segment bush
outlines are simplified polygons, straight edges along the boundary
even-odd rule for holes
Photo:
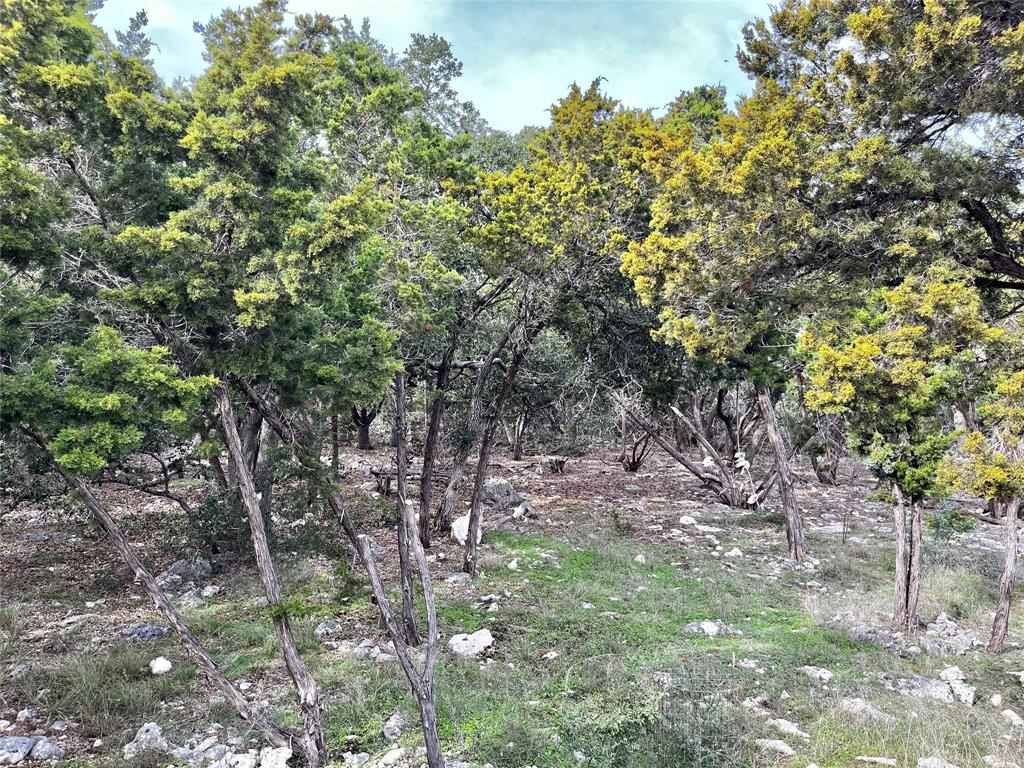
[[[952,505],[944,502],[938,505],[934,512],[927,520],[927,525],[933,536],[938,539],[945,542],[950,541],[955,534],[968,532],[974,529],[977,523],[976,519]]]

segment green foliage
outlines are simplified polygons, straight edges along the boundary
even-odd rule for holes
[[[947,542],[955,535],[969,532],[977,526],[977,519],[948,503],[940,503],[927,521],[928,528],[936,539],[943,542]]]

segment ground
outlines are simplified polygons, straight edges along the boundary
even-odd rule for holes
[[[921,614],[925,622],[949,618],[905,637],[887,631],[894,558],[890,509],[868,474],[853,461],[844,466],[839,487],[822,486],[801,466],[798,490],[812,562],[805,568],[786,561],[782,517],[771,508],[744,513],[717,504],[672,463],[653,459],[636,475],[598,456],[570,460],[563,475],[550,472],[542,460],[499,460],[492,469],[527,497],[537,517],[509,518],[508,511],[488,510],[479,580],[446,579],[462,564],[457,545],[437,541],[430,551],[443,636],[489,628],[496,642],[485,657],[464,660],[446,650],[440,663],[438,711],[444,748],[451,758],[496,766],[839,766],[865,765],[864,757],[893,759],[898,766],[942,766],[933,757],[963,768],[1024,762],[1024,724],[1011,723],[1012,713],[1023,712],[1024,617],[1012,615],[1009,651],[996,657],[985,651],[1001,558],[998,527],[984,524],[946,538],[960,518],[939,507],[927,543]],[[170,639],[125,639],[124,628],[161,619],[71,499],[64,507],[19,507],[2,518],[0,575],[0,716],[5,735],[46,735],[65,750],[64,765],[166,765],[172,757],[145,753],[125,761],[121,751],[144,722],[157,722],[172,744],[231,742],[232,751],[260,746]],[[280,575],[296,609],[299,644],[323,691],[329,742],[340,765],[365,752],[379,765],[396,758],[395,740],[412,763],[419,742],[414,704],[388,646],[359,565],[352,566],[336,528],[323,520],[277,521]],[[295,722],[288,685],[254,571],[246,562],[221,558],[195,586],[219,586],[215,596],[184,600],[183,613],[230,676],[287,722]],[[105,492],[106,499],[155,573],[198,548],[174,505],[126,492]],[[394,533],[383,526],[390,506],[368,496],[352,508],[362,528],[373,528],[393,569]],[[343,457],[352,493],[371,491],[365,470],[386,456],[351,452]],[[351,650],[365,637],[385,653],[377,661]],[[153,676],[148,663],[161,655],[171,662],[171,672]]]

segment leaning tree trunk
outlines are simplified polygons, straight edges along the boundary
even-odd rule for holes
[[[802,521],[799,513],[790,470],[788,453],[777,418],[773,402],[768,388],[758,384],[756,388],[758,402],[769,443],[773,452],[777,479],[787,525],[787,536],[790,558],[798,562],[803,562],[806,558]]]
[[[397,435],[396,456],[396,496],[398,529],[397,533],[402,593],[402,612],[406,644],[414,646],[419,645],[420,641],[416,626],[413,597],[412,568],[409,559],[410,554],[409,531],[406,521],[409,511],[407,504],[407,475],[408,463],[405,421],[406,402],[405,375],[404,371],[396,374],[394,379],[396,405],[395,426]]]
[[[445,410],[445,403],[450,376],[451,363],[455,350],[454,340],[449,345],[437,369],[435,384],[435,392],[431,407],[424,444],[422,466],[420,478],[419,513],[419,538],[424,547],[431,547],[431,520],[433,491],[432,484],[434,467],[439,445],[439,438]],[[450,518],[447,523],[450,528]]]
[[[1002,504],[1005,511],[1004,524],[1004,563],[999,588],[996,613],[994,619],[992,632],[988,647],[989,652],[999,653],[1004,650],[1008,628],[1012,591],[1014,585],[1018,547],[1018,520],[1021,502],[1019,497]]]
[[[229,453],[235,460],[242,502],[247,515],[257,566],[287,670],[296,689],[305,728],[301,743],[306,760],[312,767],[326,764],[326,752],[318,688],[315,681],[301,658],[284,604],[270,552],[264,520],[250,470],[243,457],[243,451],[229,394],[224,385],[219,385],[214,391],[220,414],[220,418]]]
[[[191,659],[223,695],[228,702],[243,718],[274,747],[291,746],[301,759],[313,765],[322,764],[310,760],[301,750],[301,743],[296,743],[297,735],[282,728],[267,718],[262,709],[249,702],[244,695],[223,673],[164,593],[151,573],[143,564],[115,520],[102,505],[84,480],[67,472],[60,466],[42,434],[33,426],[23,430],[48,457],[69,488],[79,494],[90,513],[134,575],[135,579],[149,596],[178,637]]]

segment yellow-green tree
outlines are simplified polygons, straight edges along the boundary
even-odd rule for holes
[[[947,458],[939,470],[940,481],[950,488],[959,488],[994,503],[1003,516],[1005,552],[994,621],[988,649],[993,652],[1001,652],[1005,646],[1015,574],[1019,541],[1018,528],[1019,513],[1024,490],[1024,371],[1014,371],[999,378],[979,409],[982,430],[971,431],[963,441],[961,458]]]
[[[809,387],[805,395],[808,407],[819,412],[844,415],[851,428],[851,444],[878,477],[889,482],[897,501],[894,509],[897,544],[896,580],[893,617],[900,627],[915,624],[920,584],[925,499],[942,491],[936,473],[955,436],[944,417],[944,410],[956,404],[966,393],[981,386],[983,368],[1006,334],[987,320],[971,273],[942,262],[929,268],[924,275],[908,277],[899,286],[875,292],[865,307],[829,323],[818,318],[801,336],[800,349],[808,358]]]

